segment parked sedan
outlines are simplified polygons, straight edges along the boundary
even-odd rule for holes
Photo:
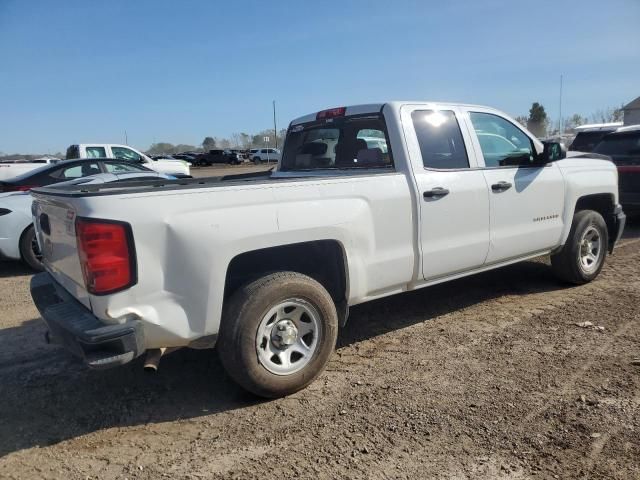
[[[134,163],[124,160],[101,158],[81,159],[64,161],[54,164],[45,165],[13,178],[0,182],[0,193],[19,191],[27,191],[32,188],[49,185],[74,179],[102,173],[112,173],[149,172],[153,171],[140,164]]]
[[[21,260],[35,270],[41,270],[40,253],[35,237],[30,208],[31,204],[30,188],[71,181],[75,183],[98,183],[118,181],[136,180],[142,178],[174,178],[125,161],[106,159],[64,161],[57,165],[48,165],[12,180],[0,183],[0,257],[15,260]],[[97,177],[88,177],[97,173]]]

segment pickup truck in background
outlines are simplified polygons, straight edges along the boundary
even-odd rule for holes
[[[66,159],[91,158],[111,158],[120,159],[136,163],[157,172],[173,176],[177,178],[190,178],[190,165],[187,161],[175,159],[161,159],[155,160],[141,152],[129,146],[116,144],[75,144],[68,147],[66,153]]]
[[[569,159],[559,143],[542,143],[507,115],[491,108],[450,103],[393,102],[329,109],[298,118],[289,125],[281,159],[275,172],[206,179],[35,189],[32,209],[46,272],[32,277],[31,294],[54,339],[96,369],[121,365],[147,352],[149,362],[156,365],[164,349],[180,347],[209,348],[216,346],[225,369],[243,387],[260,396],[277,397],[297,391],[312,382],[325,367],[334,348],[339,327],[347,322],[349,306],[447,281],[550,253],[553,272],[566,283],[581,284],[595,279],[624,229],[625,217],[619,204],[616,166],[607,160],[577,153]]]

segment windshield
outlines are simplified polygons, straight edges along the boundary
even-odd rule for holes
[[[384,120],[381,115],[369,115],[333,118],[290,127],[287,134],[283,154],[280,171],[289,171],[323,169],[386,168],[392,168],[393,164]]]
[[[640,155],[640,132],[635,132],[630,134],[615,134],[604,137],[602,141],[595,147],[593,151],[600,154],[617,156],[624,155]]]
[[[592,152],[594,148],[602,139],[606,134],[611,132],[603,131],[595,131],[591,132],[579,132],[574,139],[570,147],[570,150],[575,151]]]

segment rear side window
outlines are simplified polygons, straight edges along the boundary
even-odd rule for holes
[[[280,171],[326,169],[392,168],[393,164],[387,138],[385,122],[380,115],[356,117],[342,117],[300,125],[295,125],[289,129],[285,143]]]
[[[91,147],[86,147],[86,154],[87,158],[105,158],[106,156],[106,152],[104,147],[93,146]]]
[[[469,168],[469,161],[461,131],[453,111],[439,110],[417,110],[412,113],[412,119],[422,156],[424,167],[436,169],[452,169]]]
[[[98,164],[90,162],[83,162],[83,163],[74,165],[69,167],[64,167],[53,171],[48,175],[51,177],[58,180],[66,180],[79,178],[102,173]]]

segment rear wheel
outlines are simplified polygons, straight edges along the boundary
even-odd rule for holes
[[[290,394],[303,388],[313,381],[324,369],[335,346],[337,335],[337,313],[332,298],[323,286],[309,277],[295,272],[278,272],[261,278],[240,288],[232,297],[225,309],[218,345],[218,351],[225,369],[235,381],[250,392],[263,397],[274,398]]]
[[[575,213],[567,242],[559,252],[551,256],[552,267],[555,274],[564,281],[575,284],[586,284],[596,278],[603,267],[607,252],[608,242],[608,232],[606,224],[601,214],[591,210],[583,210]]]
[[[19,246],[20,252],[22,259],[28,266],[34,270],[39,271],[43,271],[42,256],[36,239],[34,225],[30,225],[23,233],[20,239]]]
[[[259,157],[254,157],[254,165],[255,163],[257,165],[261,163],[261,158]]]

